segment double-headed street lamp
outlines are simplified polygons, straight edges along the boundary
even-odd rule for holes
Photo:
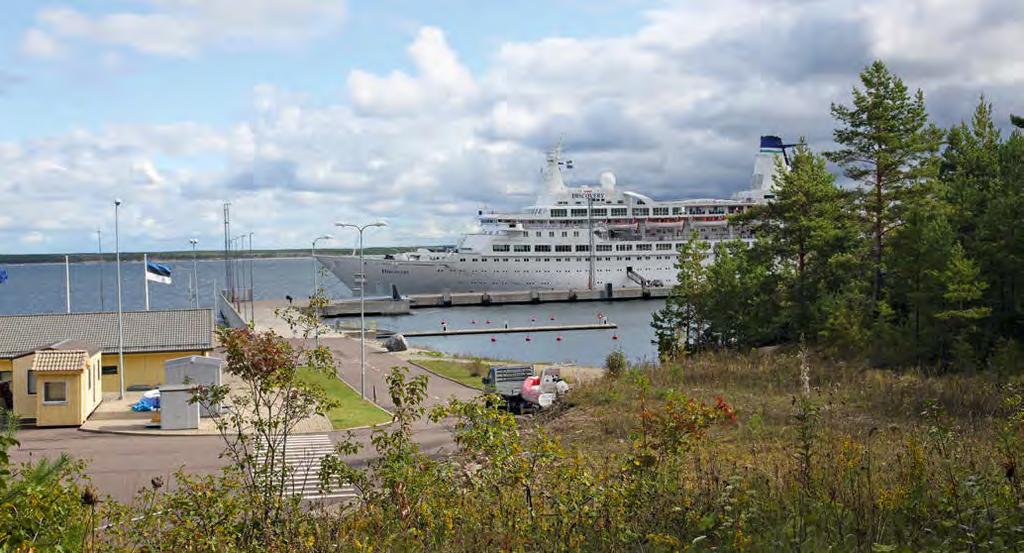
[[[374,222],[362,226],[348,223],[337,222],[334,226],[343,228],[346,227],[356,229],[359,235],[359,260],[360,270],[356,277],[360,292],[360,392],[363,399],[366,397],[365,392],[365,287],[366,283],[365,272],[365,264],[363,254],[363,234],[366,229],[372,227],[387,227],[386,223],[382,221]]]

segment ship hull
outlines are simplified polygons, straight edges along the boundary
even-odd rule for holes
[[[531,258],[481,259],[455,254],[448,259],[435,261],[411,261],[365,257],[367,295],[391,295],[393,285],[402,294],[539,290],[554,289],[586,289],[590,284],[589,258],[582,256],[553,259]],[[600,289],[610,282],[615,288],[639,286],[628,276],[629,270],[646,279],[669,285],[676,283],[676,254],[646,256],[601,256],[595,261],[593,286]],[[318,255],[316,259],[350,289],[357,290],[356,276],[359,271],[359,258],[355,256],[334,256]]]

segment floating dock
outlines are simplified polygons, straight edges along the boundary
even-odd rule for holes
[[[453,335],[493,334],[526,333],[592,330],[605,330],[619,328],[615,323],[594,323],[587,324],[545,325],[541,326],[515,327],[470,328],[462,329],[444,329],[428,331],[416,331],[400,332],[405,337],[425,337]]]
[[[666,298],[669,294],[671,287],[641,287],[619,288],[604,287],[599,289],[571,290],[544,290],[419,294],[404,296],[398,299],[386,298],[371,298],[365,300],[365,314],[370,315],[396,315],[409,314],[412,309],[436,307],[492,306],[528,304],[657,299]],[[358,316],[360,312],[360,300],[356,298],[337,301],[332,303],[324,309],[324,316],[331,317]]]

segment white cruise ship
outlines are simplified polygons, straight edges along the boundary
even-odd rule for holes
[[[762,136],[750,188],[734,194],[732,199],[656,200],[642,194],[620,189],[612,173],[603,173],[596,186],[566,186],[561,171],[573,163],[562,159],[559,146],[548,153],[544,172],[544,190],[535,204],[515,213],[478,212],[479,231],[462,236],[455,248],[447,251],[420,250],[396,255],[365,256],[366,293],[375,295],[553,289],[576,290],[607,287],[668,286],[677,282],[677,249],[696,231],[700,238],[711,243],[737,239],[748,241],[755,239],[749,230],[729,223],[728,217],[772,198],[776,157],[785,160],[785,144],[776,136]],[[359,256],[317,255],[317,259],[351,289],[358,290]]]

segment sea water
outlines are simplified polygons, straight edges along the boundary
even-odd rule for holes
[[[553,303],[488,307],[484,306],[416,309],[411,315],[371,318],[379,327],[399,331],[441,329],[442,320],[449,328],[499,328],[505,326],[522,327],[567,324],[597,323],[599,315],[618,325],[617,329],[516,334],[486,334],[413,338],[409,343],[447,353],[532,362],[568,362],[591,366],[600,366],[610,351],[620,350],[631,360],[653,359],[657,352],[652,344],[651,313],[664,305],[664,300],[630,300],[611,302]],[[273,258],[238,262],[235,273],[246,281],[238,288],[247,288],[251,273],[255,299],[305,298],[312,291],[314,271],[329,297],[339,299],[351,297],[352,293],[330,273],[325,273],[308,258]],[[9,280],[0,285],[0,314],[50,313],[66,311],[65,268],[63,263],[5,264]],[[71,311],[76,312],[116,310],[116,267],[114,263],[85,262],[70,264]],[[193,265],[191,261],[161,261],[157,255],[154,259],[172,269],[172,285],[149,282],[150,309],[186,308],[190,306],[189,288]],[[121,263],[123,310],[140,310],[144,308],[144,270],[141,260]],[[225,287],[226,272],[224,261],[197,260],[199,305],[205,308],[214,305],[214,289]],[[344,324],[355,324],[358,319],[349,319]]]

